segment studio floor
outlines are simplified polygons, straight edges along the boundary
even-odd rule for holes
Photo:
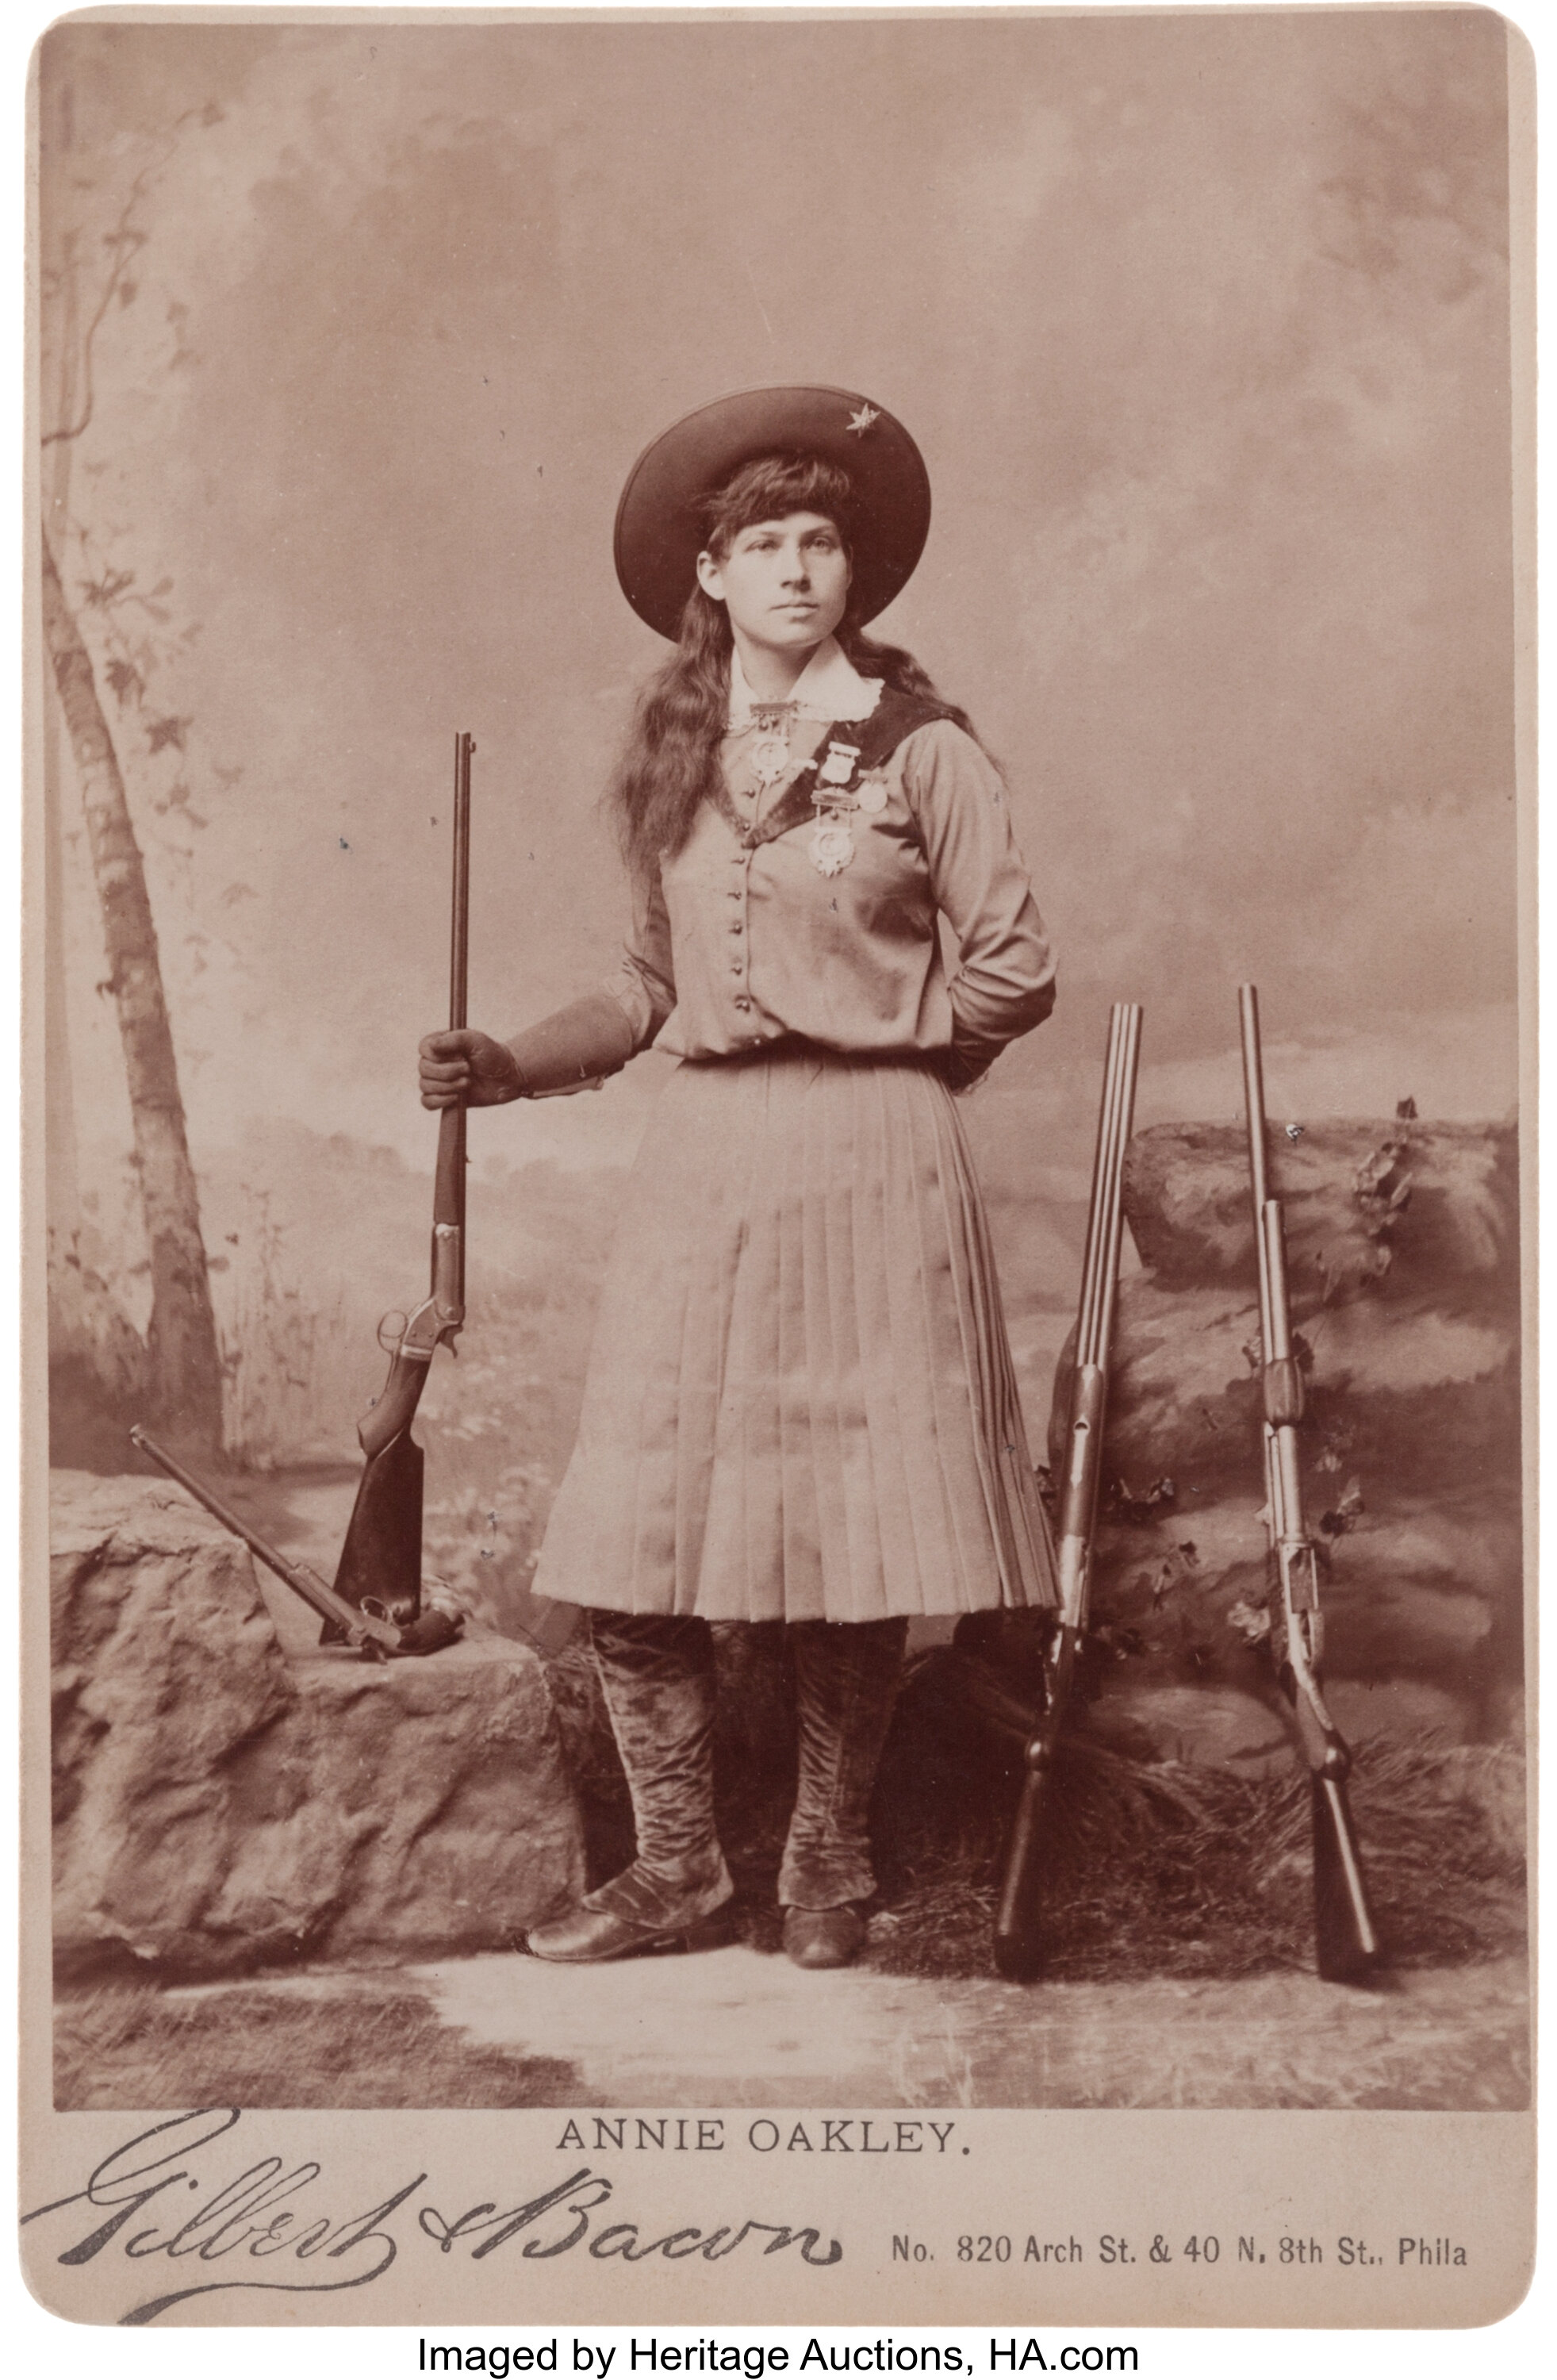
[[[1526,1964],[1516,1958],[1393,1973],[1367,1990],[1329,1985],[1292,1970],[1249,1977],[1017,1985],[848,1971],[807,1973],[742,1945],[702,1955],[571,1969],[509,1953],[378,1971],[329,1970],[167,1990],[100,1988],[62,2001],[56,2034],[60,2106],[156,2107],[230,2095],[242,2104],[340,2106],[789,2107],[857,2110],[988,2107],[1518,2108],[1528,2101]]]

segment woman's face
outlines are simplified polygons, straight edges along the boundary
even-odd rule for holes
[[[809,511],[752,525],[739,532],[721,560],[706,552],[697,558],[698,580],[706,595],[725,603],[736,640],[789,653],[815,647],[832,634],[844,615],[852,568],[837,527],[827,516]]]

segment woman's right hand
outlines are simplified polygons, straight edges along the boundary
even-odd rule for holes
[[[506,1103],[524,1096],[524,1080],[513,1053],[505,1044],[482,1032],[468,1028],[444,1030],[426,1037],[419,1045],[419,1084],[422,1105],[429,1110],[439,1110],[461,1104],[477,1107]]]

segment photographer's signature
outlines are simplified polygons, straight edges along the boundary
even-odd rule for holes
[[[27,2213],[24,2224],[78,2209],[58,2264],[82,2266],[108,2251],[135,2262],[165,2256],[175,2269],[187,2258],[200,2271],[233,2259],[223,2277],[200,2278],[142,2299],[118,2318],[125,2325],[147,2325],[176,2303],[223,2289],[327,2292],[368,2287],[387,2272],[403,2248],[421,2240],[477,2260],[522,2240],[516,2252],[528,2259],[554,2258],[582,2248],[595,2258],[722,2258],[748,2247],[770,2254],[793,2247],[807,2265],[830,2265],[841,2260],[841,2245],[813,2228],[747,2219],[708,2229],[683,2224],[661,2230],[629,2220],[599,2221],[616,2192],[613,2180],[585,2166],[511,2207],[486,2201],[447,2216],[425,2195],[429,2175],[419,2171],[363,2212],[340,2218],[321,2207],[328,2192],[320,2162],[263,2155],[246,2165],[231,2136],[245,2119],[242,2109],[208,2107],[169,2118],[138,2133],[100,2160],[82,2188]]]

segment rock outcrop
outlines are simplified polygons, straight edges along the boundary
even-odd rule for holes
[[[1410,1122],[1317,1123],[1274,1142],[1271,1184],[1285,1205],[1291,1304],[1307,1387],[1301,1475],[1307,1520],[1321,1547],[1328,1682],[1337,1721],[1347,1733],[1464,1743],[1521,1734],[1522,1601],[1517,1152],[1514,1128]],[[1260,1657],[1248,1640],[1266,1597],[1256,1266],[1242,1129],[1176,1124],[1138,1135],[1126,1169],[1126,1215],[1146,1269],[1120,1283],[1093,1612],[1118,1654],[1093,1721],[1117,1738],[1253,1769],[1282,1756]]]
[[[56,1956],[68,1972],[127,1955],[162,1973],[226,1973],[296,1955],[361,1958],[501,1948],[572,1900],[583,1887],[582,1831],[539,1661],[528,1648],[498,1637],[469,1641],[429,1658],[370,1665],[339,1650],[285,1658],[245,1550],[172,1482],[61,1472],[54,1475],[52,1533]]]

